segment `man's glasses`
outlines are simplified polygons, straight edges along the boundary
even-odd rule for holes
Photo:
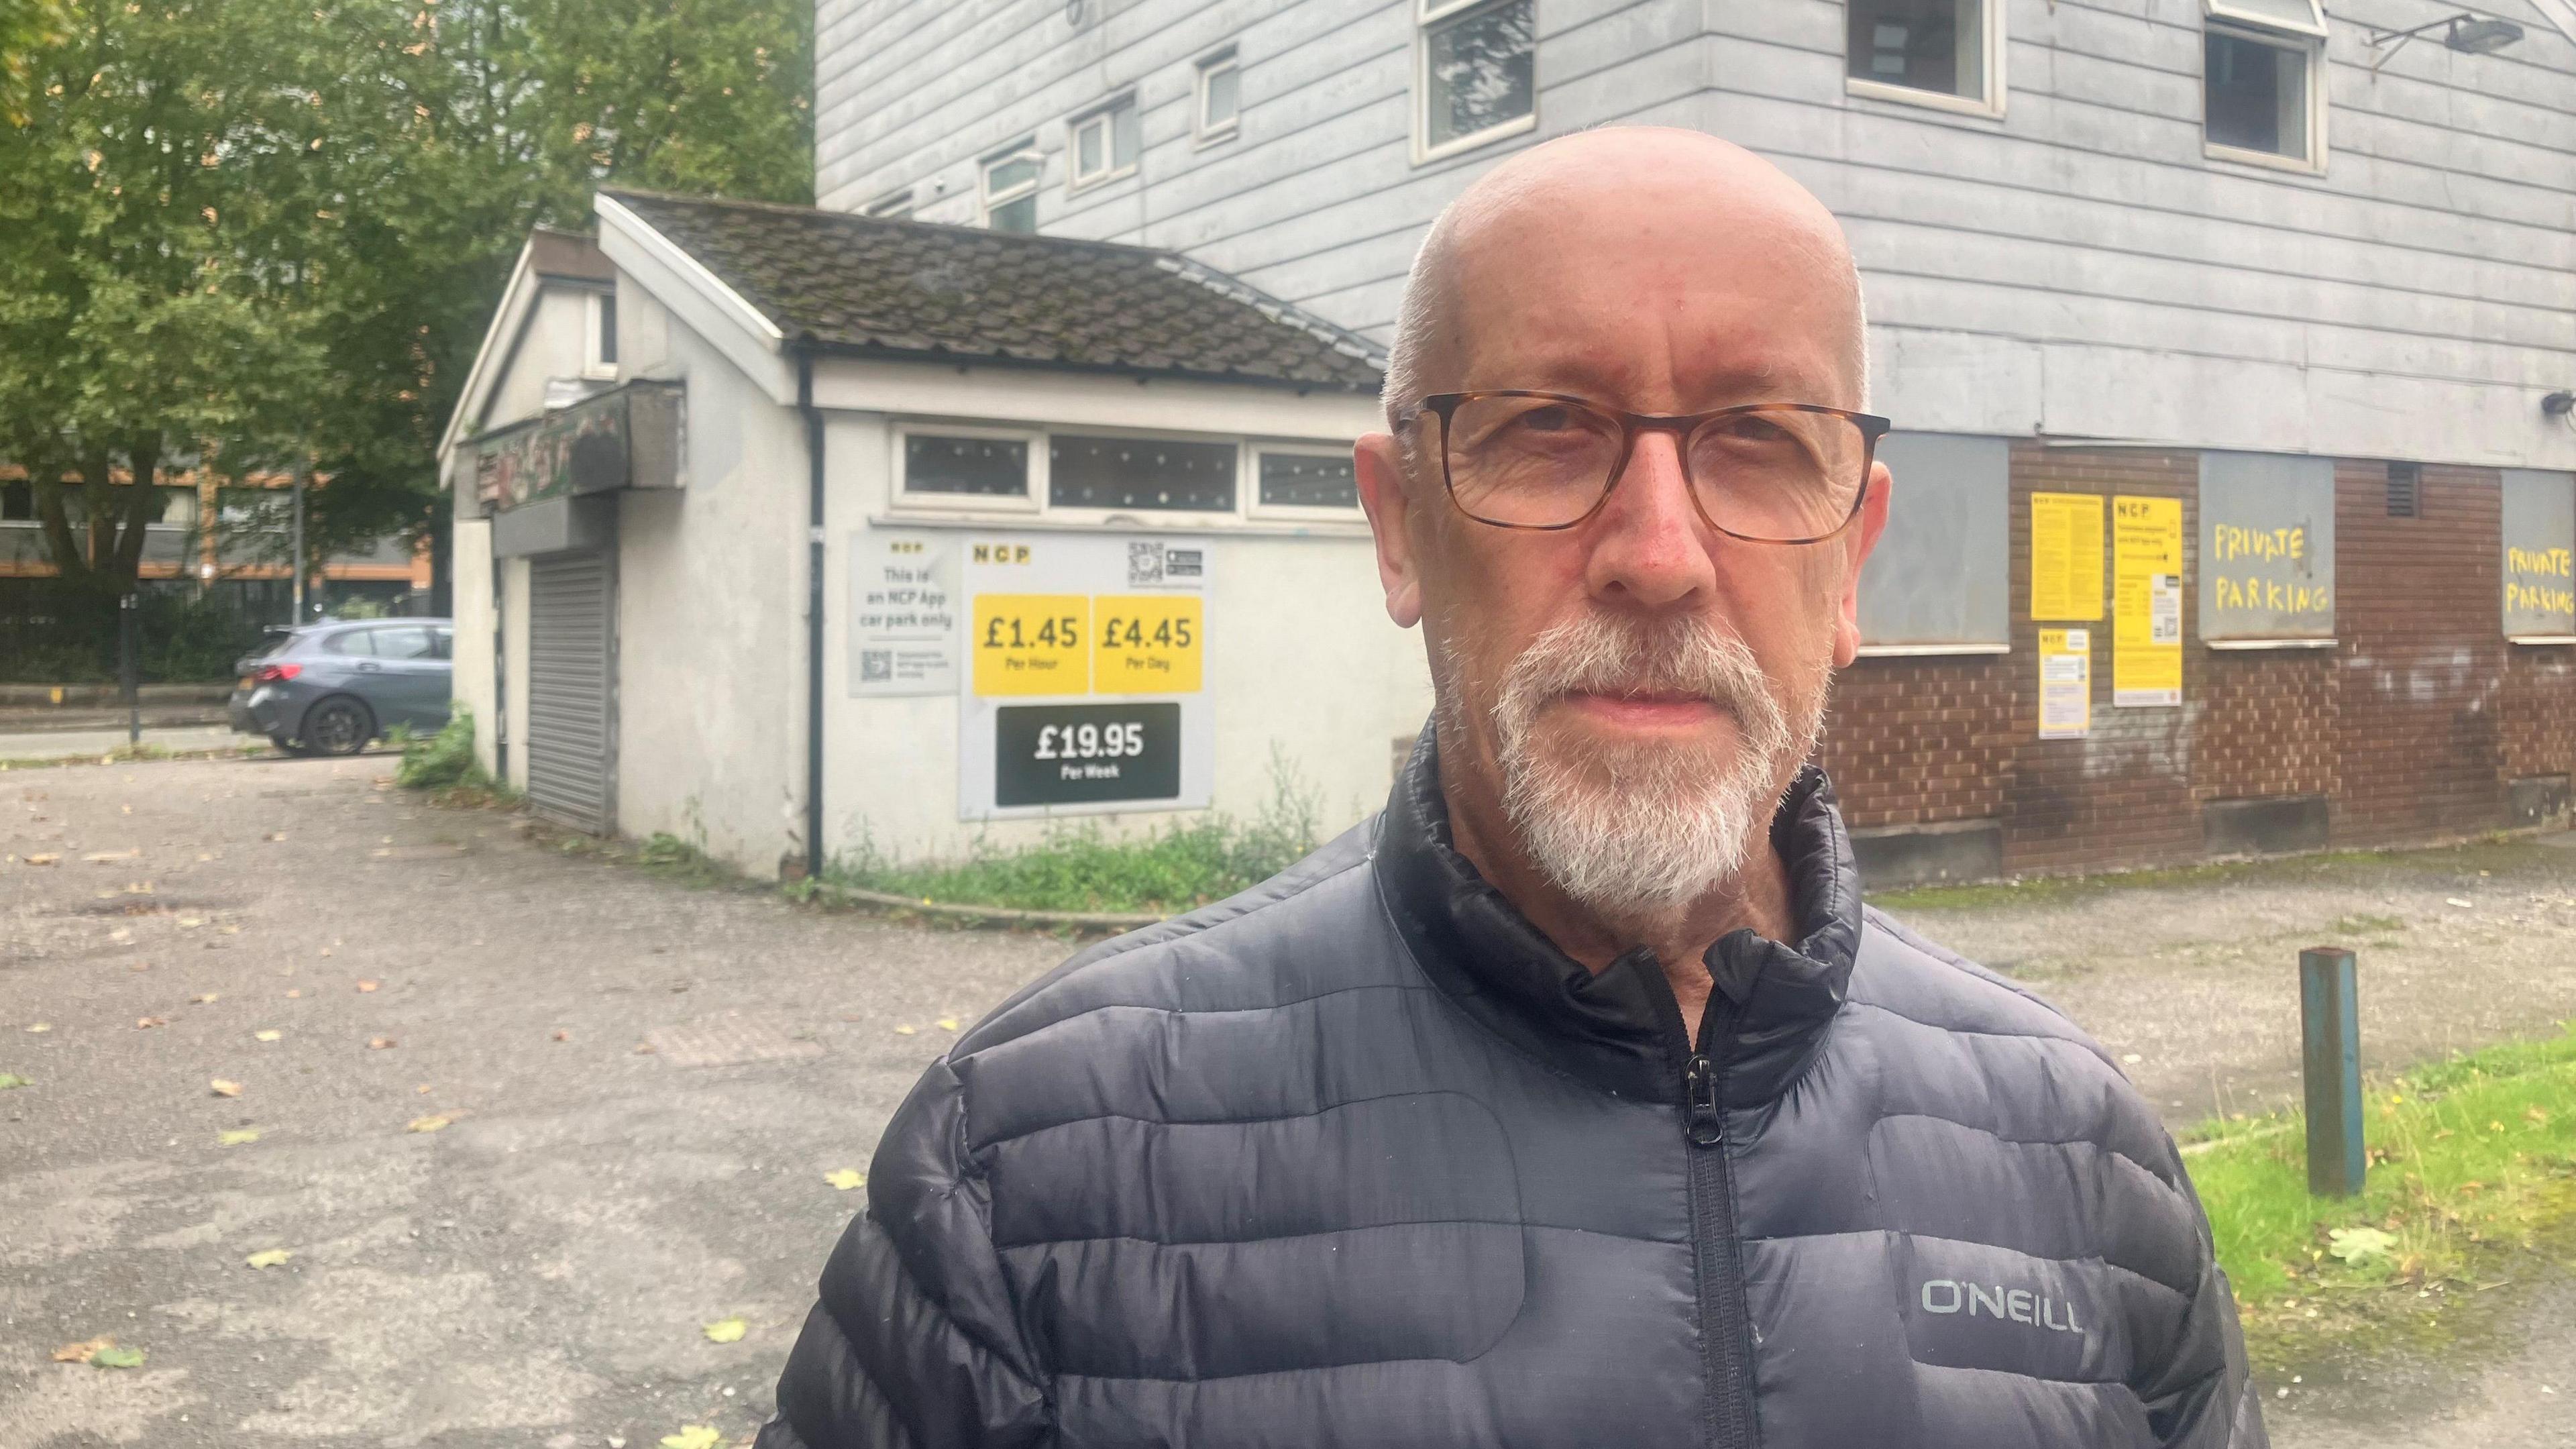
[[[1479,522],[1506,528],[1552,530],[1575,527],[1599,512],[1624,470],[1640,432],[1672,433],[1693,502],[1711,528],[1745,541],[1791,544],[1817,542],[1838,534],[1860,511],[1876,443],[1892,426],[1887,418],[1814,404],[1765,402],[1679,416],[1637,415],[1569,395],[1516,389],[1433,394],[1395,419],[1401,429],[1428,415],[1436,418],[1444,484],[1456,508]]]

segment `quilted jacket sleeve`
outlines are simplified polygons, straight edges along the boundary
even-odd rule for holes
[[[2216,1263],[2214,1247],[2203,1211],[2185,1176],[2182,1184],[2198,1229],[2200,1268],[2197,1287],[2158,1379],[2141,1390],[2160,1444],[2172,1449],[2268,1449],[2268,1436],[2261,1417],[2259,1397],[2250,1376],[2237,1310],[2225,1275]]]
[[[758,1449],[998,1449],[1046,1443],[1051,1417],[1040,1371],[1020,1330],[990,1234],[990,1205],[985,1183],[968,1168],[964,1090],[944,1059],[927,1073],[888,1127],[871,1167],[868,1209],[851,1224],[824,1268],[818,1298],[778,1384],[778,1415],[759,1435]]]

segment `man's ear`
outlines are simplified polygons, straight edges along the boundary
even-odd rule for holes
[[[1885,530],[1893,477],[1885,462],[1873,462],[1856,529],[1847,534],[1843,543],[1847,559],[1836,621],[1834,658],[1837,669],[1854,663],[1861,640],[1856,612],[1863,564]]]
[[[1422,593],[1414,530],[1399,442],[1388,433],[1371,433],[1355,443],[1355,468],[1359,496],[1373,532],[1378,567],[1388,615],[1400,627],[1411,628],[1422,616]]]

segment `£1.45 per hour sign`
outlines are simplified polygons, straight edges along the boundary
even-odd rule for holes
[[[1212,786],[1212,719],[1203,688],[1211,546],[1205,538],[1075,533],[973,535],[961,548],[965,669],[961,670],[960,816],[965,820],[1207,806]]]

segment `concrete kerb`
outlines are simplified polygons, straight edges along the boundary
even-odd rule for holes
[[[0,684],[0,708],[97,708],[121,705],[126,700],[121,686],[113,683],[95,684]],[[144,705],[226,704],[235,685],[227,680],[196,683],[145,684],[138,687],[138,702]]]

